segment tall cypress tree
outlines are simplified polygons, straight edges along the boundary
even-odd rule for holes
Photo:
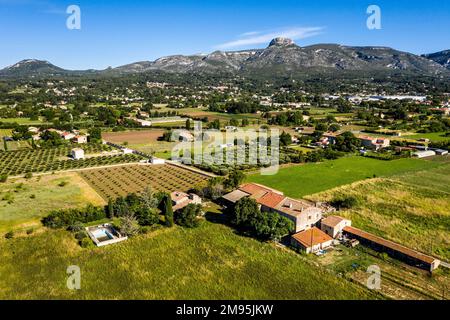
[[[164,208],[165,222],[166,226],[171,227],[174,225],[174,217],[172,205],[172,201],[170,195],[167,194],[165,197],[164,204]]]
[[[114,203],[112,199],[110,198],[108,201],[108,218],[113,218],[114,216]]]

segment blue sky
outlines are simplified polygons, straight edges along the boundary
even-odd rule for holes
[[[166,55],[181,54],[207,53],[218,49],[231,50],[266,47],[271,36],[288,35],[293,37],[298,45],[303,46],[319,43],[336,43],[348,45],[365,45],[388,46],[401,50],[420,54],[450,49],[450,1],[436,0],[419,1],[413,0],[320,0],[234,1],[212,0],[208,1],[172,0],[157,1],[79,0],[60,1],[42,0],[0,0],[0,69],[23,59],[32,58],[47,60],[66,69],[101,69],[111,66],[117,66],[137,61],[152,60]],[[382,8],[382,30],[368,30],[366,26],[366,9],[372,3]],[[73,3],[81,8],[81,30],[67,30],[66,25],[66,8]]]

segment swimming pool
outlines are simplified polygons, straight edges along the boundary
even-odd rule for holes
[[[100,226],[87,227],[86,229],[90,237],[97,246],[103,246],[123,241],[129,238],[125,236],[122,236],[119,232],[115,230],[113,226],[109,224],[98,225]]]
[[[113,239],[113,236],[105,229],[99,229],[92,231],[92,235],[97,239],[100,241],[104,241],[109,239]]]

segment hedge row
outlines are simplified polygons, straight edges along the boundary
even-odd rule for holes
[[[73,225],[78,222],[86,223],[103,219],[107,217],[105,209],[102,207],[96,207],[92,205],[88,205],[85,209],[71,209],[65,210],[55,211],[51,213],[46,217],[41,220],[44,226],[52,228],[64,228]]]

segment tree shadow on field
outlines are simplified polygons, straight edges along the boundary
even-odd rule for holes
[[[208,211],[209,212],[206,212],[204,216],[206,220],[212,223],[218,224],[222,224],[231,227],[233,227],[233,224],[231,223],[231,219],[229,215],[225,213],[220,213]]]
[[[215,224],[219,224],[224,225],[231,228],[232,229],[234,234],[245,237],[256,239],[261,241],[261,239],[256,238],[250,231],[248,228],[239,227],[232,223],[230,215],[226,213],[226,211],[221,213],[208,211],[209,212],[206,212],[204,216],[207,221]]]

